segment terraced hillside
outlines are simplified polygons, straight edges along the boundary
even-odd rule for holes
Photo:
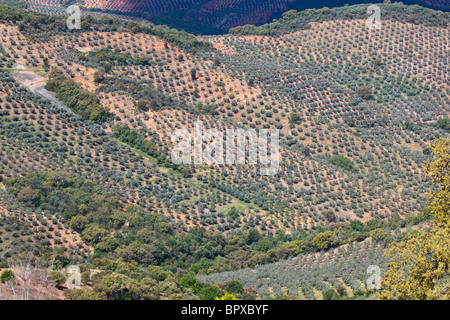
[[[426,207],[426,193],[432,189],[431,182],[423,173],[424,162],[430,158],[430,145],[436,137],[448,137],[448,130],[435,123],[450,116],[448,64],[449,42],[448,13],[397,4],[386,4],[381,7],[387,12],[381,30],[369,30],[364,23],[365,5],[301,12],[290,12],[274,23],[260,27],[248,26],[236,28],[228,35],[197,37],[167,28],[109,17],[84,19],[82,30],[70,31],[65,28],[65,20],[2,6],[0,17],[0,176],[4,183],[0,204],[5,216],[17,216],[25,234],[40,240],[42,245],[61,245],[70,259],[85,259],[96,266],[124,271],[121,263],[127,263],[127,277],[142,267],[163,266],[175,273],[178,268],[216,272],[249,267],[379,236],[390,220],[409,221]],[[195,121],[202,121],[205,129],[279,129],[281,141],[280,170],[275,176],[260,176],[260,165],[175,165],[169,160],[172,147],[171,133],[178,128],[192,129]],[[289,246],[289,240],[313,239],[316,233],[332,237],[323,245],[320,241],[304,247],[297,242]],[[259,236],[276,241],[268,245],[267,256],[259,253]],[[363,231],[348,226],[355,221],[378,227]],[[314,289],[325,291],[322,285],[303,293],[309,299]],[[73,243],[62,239],[72,233]]]

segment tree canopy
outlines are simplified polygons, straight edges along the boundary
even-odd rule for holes
[[[429,231],[422,232],[411,235],[409,239],[399,243],[392,243],[387,255],[391,259],[388,265],[389,269],[384,275],[383,284],[384,288],[379,295],[379,299],[423,300],[450,299],[449,280],[450,250],[450,145],[450,139],[438,139],[434,144],[432,149],[435,159],[426,165],[426,172],[433,178],[433,183],[440,186],[440,190],[430,194],[429,207],[434,218]]]

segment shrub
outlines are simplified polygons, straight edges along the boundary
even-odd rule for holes
[[[359,171],[358,169],[354,167],[350,159],[347,158],[343,156],[338,155],[331,158],[329,162],[332,164],[342,168],[349,171],[356,173],[360,172]]]
[[[4,270],[1,275],[0,278],[1,283],[5,283],[14,279],[14,274],[12,270],[6,269],[8,270]]]
[[[241,295],[244,293],[244,289],[243,284],[236,280],[231,280],[226,287],[226,290],[227,292]]]

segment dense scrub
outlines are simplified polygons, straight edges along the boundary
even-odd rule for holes
[[[61,71],[54,69],[49,74],[49,80],[45,87],[47,89],[57,93],[56,97],[72,110],[76,113],[80,115],[83,120],[90,120],[97,123],[101,123],[107,120],[113,116],[109,111],[109,109],[99,104],[99,101],[96,95],[86,90],[72,80],[67,78]]]

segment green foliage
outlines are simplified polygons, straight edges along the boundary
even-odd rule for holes
[[[202,300],[215,300],[215,299],[223,294],[222,289],[221,291],[219,287],[212,285],[204,285],[202,289],[200,291],[199,296],[200,296]]]
[[[105,72],[103,70],[99,70],[94,73],[94,79],[93,79],[95,83],[101,83],[103,80],[105,76]]]
[[[367,220],[363,229],[364,232],[368,232],[372,231],[376,229],[380,229],[384,228],[385,224],[384,221],[379,218],[374,218]]]
[[[334,293],[330,300],[340,300],[340,297],[338,293],[336,292],[334,292]]]
[[[389,269],[384,275],[382,283],[383,289],[378,295],[379,299],[422,300],[446,300],[450,299],[448,269],[450,261],[450,255],[448,249],[450,245],[450,219],[449,215],[450,205],[450,199],[449,195],[450,185],[450,139],[439,139],[434,142],[432,151],[435,157],[431,162],[425,164],[426,173],[432,177],[434,183],[439,185],[439,190],[432,192],[429,198],[429,212],[433,217],[430,227],[426,230],[415,233],[403,241],[393,243],[386,254],[390,258]]]
[[[25,2],[27,1],[17,0],[1,0],[0,3],[0,4],[10,6],[8,7],[13,7],[17,8],[26,9],[29,7],[29,3]]]
[[[231,207],[229,211],[228,211],[226,215],[232,219],[234,220],[238,219],[239,215],[239,213],[237,209],[233,206],[234,207]]]
[[[325,212],[324,211],[324,216],[327,221],[330,222],[334,222],[336,221],[336,217],[335,213],[330,210],[329,210]]]
[[[440,119],[436,122],[435,127],[446,131],[449,132],[450,132],[450,118],[444,118]]]
[[[106,297],[103,292],[95,292],[91,290],[77,289],[73,289],[75,290],[66,290],[64,293],[67,298],[71,300],[101,300],[106,299]]]
[[[281,295],[277,295],[274,300],[289,300],[289,297],[285,294],[279,294]]]
[[[276,246],[276,244],[273,240],[269,239],[261,239],[256,243],[255,248],[257,251],[266,252],[268,251]]]
[[[137,81],[132,79],[122,77],[110,76],[102,80],[103,85],[96,90],[97,93],[110,93],[125,92],[133,97],[136,102],[141,100],[146,101],[146,108],[156,111],[164,109],[176,109],[178,108],[191,109],[191,108],[170,96],[164,94],[160,91],[154,88],[152,83],[150,81],[146,80]]]
[[[56,97],[60,100],[75,113],[79,114],[82,119],[86,120],[90,120],[97,123],[101,123],[113,117],[113,115],[109,112],[109,108],[103,106],[99,104],[99,101],[96,95],[81,87],[81,85],[66,77],[63,72],[57,69],[54,69],[48,74],[49,80],[45,87],[46,89],[57,93]]]
[[[213,300],[219,296],[223,294],[223,292],[217,286],[208,284],[204,284],[197,280],[193,274],[185,274],[180,278],[176,281],[183,287],[192,289],[194,293],[202,298],[202,300]]]
[[[309,156],[311,155],[311,151],[310,148],[306,147],[302,147],[301,150],[301,151],[305,156]]]
[[[198,113],[204,114],[217,115],[218,113],[216,109],[216,106],[212,104],[204,105],[198,104],[197,106],[196,104],[196,109],[200,112]]]
[[[244,289],[243,284],[236,280],[233,280],[229,282],[226,287],[226,291],[233,294],[237,294],[241,295],[244,293]]]
[[[191,68],[190,73],[192,79],[195,80],[197,77],[197,72],[196,68]]]
[[[63,271],[57,270],[53,270],[52,272],[51,270],[50,276],[51,282],[57,286],[59,286],[63,285],[66,281],[66,276]]]
[[[8,191],[17,197],[18,200],[23,202],[27,205],[46,210],[62,214],[64,218],[69,220],[73,217],[80,216],[74,220],[73,225],[81,232],[86,226],[88,221],[99,221],[99,217],[106,214],[113,215],[113,209],[121,207],[117,198],[104,195],[104,191],[100,186],[96,185],[89,181],[78,177],[74,174],[63,170],[51,171],[29,174],[23,177],[15,177],[5,181],[5,185]],[[114,226],[113,224],[101,224],[105,227],[110,228]],[[30,197],[25,197],[24,194],[32,196],[33,201],[30,201]]]
[[[335,290],[331,288],[327,290],[323,295],[323,299],[326,300],[336,300],[334,299],[332,298],[335,297],[335,295],[338,295],[339,296],[336,290]]]
[[[4,284],[5,283],[14,279],[15,278],[13,270],[7,269],[3,271],[0,276],[0,282]]]
[[[386,239],[388,235],[383,229],[379,228],[376,229],[369,232],[369,236],[373,238],[376,241],[382,241]]]
[[[336,288],[337,293],[339,296],[340,297],[346,297],[348,295],[347,291],[345,287],[341,282]]]
[[[118,138],[121,141],[128,144],[133,147],[138,149],[151,156],[161,160],[163,162],[162,156],[155,144],[145,138],[145,136],[138,131],[130,128],[128,125],[118,122],[112,128],[113,134],[114,132],[114,137]]]
[[[259,230],[254,229],[250,229],[248,238],[249,240],[249,244],[257,242],[262,239],[262,235],[257,231]]]
[[[88,218],[82,215],[77,215],[73,217],[72,218],[69,225],[71,229],[75,231],[80,233],[85,229],[89,222]],[[82,211],[85,212],[85,210]]]
[[[82,233],[82,237],[85,242],[91,245],[94,245],[100,242],[105,239],[109,236],[109,232],[106,230],[102,228],[95,225],[91,225],[91,226],[86,227]]]
[[[207,273],[209,269],[213,267],[213,263],[208,259],[204,257],[202,257],[199,262],[192,264],[189,270],[193,273],[196,274],[200,274]]]
[[[134,129],[131,129],[128,125],[118,122],[112,127],[114,137],[127,144],[134,148],[138,149],[148,155],[157,159],[159,165],[166,167],[171,168],[180,172],[185,178],[192,177],[192,170],[182,165],[178,165],[174,164],[171,160],[166,158],[158,149],[157,145],[147,138],[146,135]]]
[[[347,158],[343,156],[338,155],[333,157],[328,161],[332,164],[342,168],[346,170],[354,173],[358,173],[359,171],[358,169],[354,167],[350,159]]]
[[[357,126],[356,125],[356,119],[354,118],[349,118],[351,119],[346,119],[345,122],[348,126],[353,127]]]
[[[292,112],[289,117],[289,123],[294,124],[296,124],[302,121],[302,119],[301,114],[300,114],[296,112]]]
[[[138,112],[144,112],[149,110],[148,103],[146,100],[142,99],[138,100],[136,104],[136,108]]]
[[[361,221],[357,220],[353,220],[350,222],[350,226],[353,230],[358,232],[363,230],[364,225]]]
[[[355,89],[356,94],[362,98],[362,99],[367,100],[373,99],[373,95],[371,89],[367,87],[363,86],[364,87],[359,87]]]
[[[429,220],[432,216],[431,210],[429,207],[425,207],[420,210],[419,214],[418,214],[414,216],[409,216],[405,218],[405,223],[409,223],[413,225],[416,225],[424,221],[425,221]]]
[[[406,129],[419,134],[422,132],[423,132],[423,130],[420,126],[416,125],[415,125],[411,122],[407,121],[406,123],[405,121],[404,128]]]
[[[115,52],[108,48],[103,48],[98,51],[84,52],[78,52],[78,59],[82,62],[88,61],[103,68],[106,72],[110,72],[113,66],[141,65],[146,66],[146,65],[155,64],[155,62],[149,60],[149,58],[145,56],[140,56],[134,57],[128,54],[120,52]]]
[[[94,278],[95,279],[93,287],[94,292],[100,292],[106,296],[106,299],[119,300],[151,300],[155,298],[154,285],[155,283],[148,279],[144,279],[139,282],[136,280],[123,275],[111,273],[102,273],[104,274],[95,275]]]
[[[167,279],[171,273],[171,272],[166,271],[162,268],[163,267],[150,265],[147,269],[147,271],[152,278],[158,281],[163,281]]]
[[[313,238],[313,245],[320,250],[325,250],[337,245],[339,243],[335,232],[330,231],[326,231],[318,234]]]

